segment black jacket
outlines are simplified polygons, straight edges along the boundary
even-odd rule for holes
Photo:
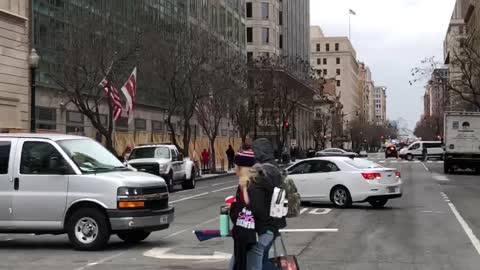
[[[253,142],[252,149],[253,150],[258,163],[253,167],[257,175],[253,177],[248,188],[248,192],[250,199],[249,207],[252,211],[255,217],[256,227],[257,234],[262,234],[269,230],[278,235],[278,229],[286,227],[286,218],[274,218],[270,216],[270,206],[274,188],[281,186],[282,177],[281,172],[275,161],[273,146],[268,139],[258,139]]]

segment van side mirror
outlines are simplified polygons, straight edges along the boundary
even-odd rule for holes
[[[49,171],[56,174],[60,174],[63,175],[68,173],[68,167],[65,163],[64,160],[58,157],[51,157],[49,160]]]
[[[177,156],[177,161],[183,161],[184,157],[182,153],[179,153]]]

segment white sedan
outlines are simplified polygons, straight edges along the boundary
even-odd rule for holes
[[[368,202],[375,207],[383,207],[389,199],[398,198],[402,196],[402,182],[400,172],[395,169],[386,168],[368,160],[356,158],[352,159],[347,157],[319,157],[304,160],[292,165],[287,168],[288,173],[295,183],[299,193],[303,202],[331,202],[338,207],[344,208],[349,206],[354,202]]]

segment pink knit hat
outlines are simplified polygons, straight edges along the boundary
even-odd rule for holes
[[[254,157],[254,152],[250,149],[246,149],[239,152],[235,155],[234,163],[238,166],[245,167],[252,167],[256,162],[255,155]]]

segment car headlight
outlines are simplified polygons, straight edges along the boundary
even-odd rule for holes
[[[166,171],[167,167],[167,164],[160,164],[159,167],[160,172]]]
[[[142,195],[142,191],[141,188],[125,187],[119,187],[117,191],[117,195],[118,197],[133,196],[137,196]]]

